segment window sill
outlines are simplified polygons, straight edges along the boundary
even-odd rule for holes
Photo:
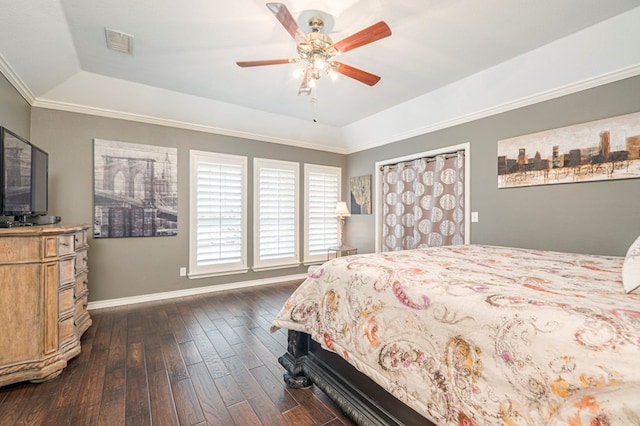
[[[302,265],[299,261],[295,263],[279,265],[263,266],[255,266],[251,268],[254,272],[258,272],[274,270],[283,269],[296,268]]]

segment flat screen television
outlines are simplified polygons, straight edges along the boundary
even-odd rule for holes
[[[23,138],[3,127],[0,127],[0,216],[12,218],[17,221],[24,221],[30,217],[47,214],[48,208],[48,154],[44,151]]]
[[[48,153],[32,144],[32,156],[31,193],[31,215],[46,215],[48,212]]]

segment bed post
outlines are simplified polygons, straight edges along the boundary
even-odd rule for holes
[[[312,340],[309,334],[303,332],[288,330],[288,343],[287,352],[277,359],[285,369],[284,380],[289,387],[297,389],[309,387],[313,384],[327,395],[350,418],[358,425],[377,426],[399,426],[409,424],[418,424],[429,426],[435,425],[405,405],[379,386],[369,378],[356,370],[337,354],[322,349],[320,344]]]
[[[288,346],[287,353],[278,358],[279,363],[285,368],[284,379],[285,383],[290,387],[296,389],[307,388],[312,385],[310,379],[303,374],[303,365],[306,361],[309,350],[309,337],[307,334],[292,330],[288,330]]]

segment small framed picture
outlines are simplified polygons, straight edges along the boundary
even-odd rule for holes
[[[372,175],[363,175],[365,176],[354,177],[350,178],[350,212],[352,215],[357,214],[365,214],[367,215],[372,214],[372,191],[371,187],[372,179]]]

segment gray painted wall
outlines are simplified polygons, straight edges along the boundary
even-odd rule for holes
[[[104,239],[91,239],[90,244],[90,300],[94,301],[178,290],[197,287],[305,273],[304,267],[191,280],[178,274],[179,267],[188,265],[189,195],[189,149],[249,156],[249,266],[252,258],[252,159],[256,157],[321,164],[342,167],[346,176],[346,159],[344,155],[206,133],[39,108],[33,108],[31,140],[49,152],[50,162],[50,214],[60,215],[66,223],[92,223],[93,210],[93,138],[178,148],[178,183],[179,187],[178,236]]]
[[[346,200],[348,177],[374,173],[374,162],[466,142],[471,142],[472,210],[480,212],[480,222],[471,226],[471,242],[603,254],[622,255],[640,232],[640,179],[505,189],[498,190],[496,183],[496,144],[499,139],[640,111],[640,76],[484,119],[346,156],[329,153],[173,128],[30,107],[3,76],[0,80],[0,122],[50,152],[50,213],[62,216],[65,222],[92,222],[93,138],[99,138],[153,145],[177,147],[179,156],[179,235],[175,237],[109,239],[91,240],[90,263],[90,299],[94,301],[300,273],[306,268],[299,268],[195,280],[178,277],[178,267],[188,265],[188,149],[208,150],[235,154],[339,166],[345,169],[343,177]],[[347,220],[346,242],[357,247],[360,253],[374,251],[373,216],[353,216]]]
[[[31,108],[28,102],[20,95],[9,81],[0,72],[0,125],[27,139],[30,139],[30,116]]]
[[[623,256],[632,242],[640,233],[640,179],[635,179],[501,189],[497,189],[497,140],[640,111],[640,76],[621,81],[435,132],[349,155],[347,165],[349,177],[375,173],[375,162],[467,142],[471,144],[471,210],[479,212],[479,223],[471,223],[471,242],[519,247]],[[346,236],[347,243],[358,248],[360,253],[374,251],[374,215],[360,216],[353,215],[347,219]]]

